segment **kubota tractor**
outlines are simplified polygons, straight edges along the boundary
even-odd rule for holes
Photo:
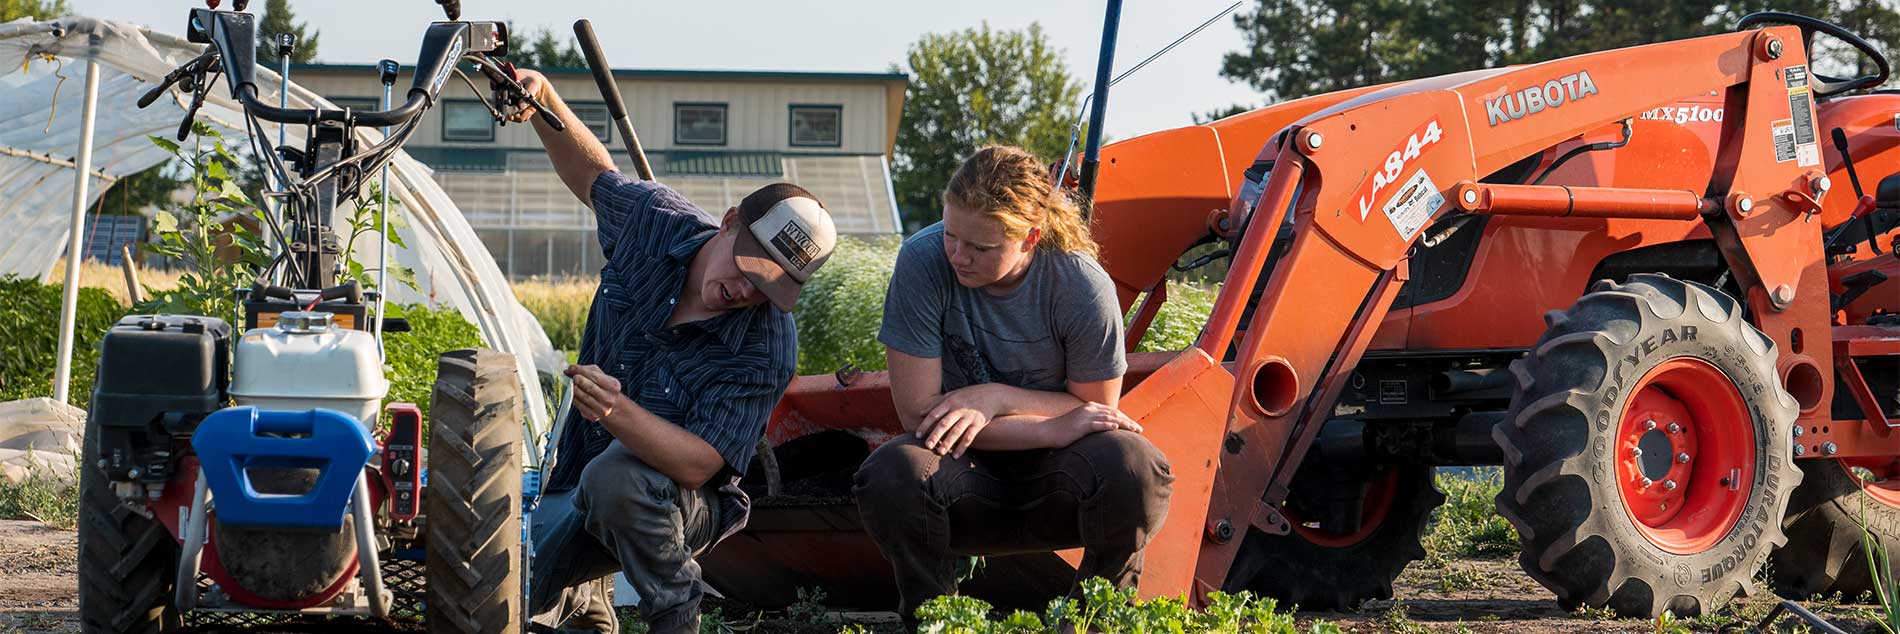
[[[1797,594],[1866,591],[1859,513],[1885,553],[1900,545],[1900,255],[1893,252],[1900,207],[1900,93],[1864,92],[1889,78],[1884,55],[1836,25],[1788,14],[1754,14],[1729,33],[1309,97],[1211,123],[1127,139],[1103,148],[1092,218],[1104,265],[1119,286],[1131,351],[1164,301],[1168,270],[1226,259],[1225,283],[1196,346],[1177,353],[1133,354],[1122,407],[1168,455],[1177,478],[1166,524],[1150,545],[1140,588],[1145,596],[1250,589],[1319,609],[1390,595],[1392,579],[1421,554],[1420,536],[1442,496],[1432,481],[1435,465],[1503,465],[1504,489],[1496,504],[1522,536],[1521,566],[1568,606],[1608,606],[1625,615],[1708,613],[1737,595],[1772,554],[1776,590]],[[871,448],[901,431],[881,372],[799,377],[775,414],[752,483],[759,499],[749,528],[708,555],[707,579],[725,595],[760,604],[791,603],[793,587],[822,586],[838,601],[876,607],[893,602],[888,566],[859,528],[848,477]],[[1008,605],[1066,591],[1079,552],[994,556],[964,589]],[[1808,51],[1821,33],[1842,40],[1874,63],[1875,74],[1844,79],[1813,72]],[[1205,244],[1212,257],[1179,262],[1186,251]]]

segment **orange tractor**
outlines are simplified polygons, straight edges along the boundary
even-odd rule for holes
[[[1103,148],[1092,218],[1104,265],[1120,287],[1131,351],[1165,300],[1167,272],[1226,257],[1229,271],[1197,345],[1181,352],[1133,354],[1122,407],[1170,457],[1177,479],[1166,524],[1149,547],[1143,596],[1251,589],[1311,608],[1343,607],[1387,595],[1403,567],[1424,554],[1419,539],[1442,496],[1434,487],[1434,466],[1503,465],[1504,487],[1496,505],[1522,537],[1521,566],[1568,606],[1607,606],[1624,615],[1708,613],[1737,595],[1772,555],[1776,590],[1801,595],[1870,589],[1859,548],[1861,512],[1882,549],[1900,549],[1900,289],[1895,226],[1900,223],[1900,94],[1873,92],[1890,68],[1881,53],[1839,27],[1800,16],[1758,13],[1731,33],[1309,97],[1211,123],[1127,139]],[[759,498],[750,528],[708,555],[707,579],[726,596],[761,604],[789,604],[793,587],[824,587],[836,601],[881,607],[893,600],[888,567],[859,528],[849,475],[872,447],[901,431],[882,373],[799,377],[776,412],[750,485]],[[1009,604],[1066,590],[1079,552],[994,556],[963,588]],[[1843,80],[1813,72],[1807,51],[1823,32],[1874,60],[1875,74]]]

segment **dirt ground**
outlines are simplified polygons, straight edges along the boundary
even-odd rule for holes
[[[1371,602],[1352,613],[1300,613],[1301,627],[1322,619],[1337,623],[1347,632],[1416,634],[1461,632],[1529,634],[1579,634],[1682,631],[1661,629],[1652,621],[1613,619],[1561,610],[1550,593],[1520,572],[1514,560],[1459,560],[1438,568],[1414,564],[1399,581],[1396,600]],[[79,633],[76,592],[76,534],[28,521],[0,521],[0,634],[27,633]],[[1746,631],[1778,601],[1764,591],[1712,617],[1705,617],[1683,624],[1695,632]],[[1876,631],[1869,619],[1875,612],[1871,606],[1822,604],[1810,606],[1847,632]],[[734,623],[733,631],[748,634],[772,634],[779,630],[811,631],[810,626],[784,628],[780,620],[768,618],[755,626],[742,616],[745,622]],[[877,630],[887,630],[894,614],[845,614],[845,619],[865,622]],[[1786,631],[1794,620],[1784,618],[1779,629]]]

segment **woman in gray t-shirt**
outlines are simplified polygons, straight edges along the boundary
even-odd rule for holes
[[[965,159],[943,194],[944,220],[907,239],[900,252],[887,296],[879,339],[887,346],[892,397],[906,432],[874,451],[857,473],[856,491],[865,527],[893,563],[904,617],[933,596],[954,592],[957,556],[1085,548],[1077,580],[1099,575],[1123,586],[1133,586],[1141,568],[1141,551],[1165,518],[1171,477],[1165,457],[1141,433],[1140,425],[1116,409],[1126,368],[1121,315],[1112,282],[1095,258],[1095,244],[1073,201],[1053,187],[1041,161],[1017,147],[990,146]]]

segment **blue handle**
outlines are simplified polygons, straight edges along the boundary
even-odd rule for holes
[[[260,410],[250,405],[223,409],[208,416],[193,433],[192,446],[198,455],[216,504],[217,519],[220,524],[296,528],[340,529],[356,484],[376,447],[363,424],[346,414],[326,409],[295,411]],[[257,467],[315,468],[321,471],[314,486],[303,495],[257,493],[246,472]],[[292,437],[261,434],[299,434]]]

